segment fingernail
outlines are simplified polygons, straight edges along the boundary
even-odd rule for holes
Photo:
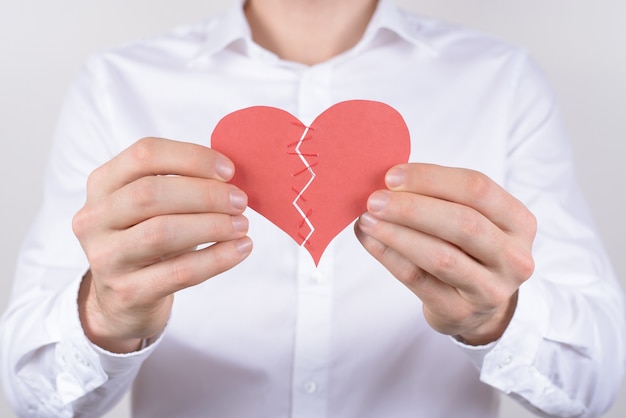
[[[242,191],[233,187],[229,193],[230,202],[233,207],[238,210],[242,210],[246,208],[247,204],[247,195]]]
[[[366,228],[375,226],[378,222],[377,218],[376,218],[372,215],[370,213],[366,212],[367,213],[362,214],[359,220],[359,224],[363,227]]]
[[[241,215],[237,215],[239,216],[235,216],[231,217],[231,220],[234,230],[238,232],[244,232],[248,230],[249,223],[246,217]]]
[[[240,239],[235,243],[236,248],[240,254],[247,255],[245,254],[251,253],[250,252],[252,248],[252,242],[250,238],[249,237],[245,237]]]
[[[390,170],[386,173],[385,179],[386,185],[390,188],[395,188],[400,186],[404,183],[405,179],[405,170],[399,167],[395,167]]]
[[[378,191],[373,193],[368,200],[368,209],[375,212],[383,210],[387,205],[390,199],[389,194],[383,191]]]
[[[224,180],[230,180],[234,174],[234,167],[231,161],[224,157],[218,156],[216,159],[216,163],[215,169],[217,174]]]

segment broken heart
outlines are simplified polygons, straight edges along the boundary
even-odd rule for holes
[[[234,162],[236,172],[231,182],[247,193],[250,207],[265,217],[290,236],[297,244],[305,246],[317,266],[325,249],[334,237],[366,210],[367,198],[373,191],[384,188],[384,174],[394,165],[408,161],[410,146],[409,132],[402,117],[395,109],[381,102],[361,100],[340,102],[320,114],[308,128],[291,114],[278,108],[259,106],[242,109],[227,115],[218,123],[211,137],[212,147],[227,156]]]

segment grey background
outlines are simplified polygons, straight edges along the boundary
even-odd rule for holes
[[[177,25],[196,21],[227,7],[231,0],[54,0],[0,0],[0,194],[2,201],[0,208],[0,312],[6,307],[19,246],[40,204],[44,166],[60,104],[70,82],[87,54],[112,47],[131,39],[160,32]],[[580,181],[597,219],[599,228],[622,283],[626,285],[626,258],[622,255],[626,230],[623,220],[626,209],[626,165],[622,162],[626,147],[626,3],[622,0],[397,0],[404,6],[418,12],[482,29],[526,47],[548,74],[560,97],[566,122],[574,144]],[[508,418],[530,417],[531,415],[505,399],[502,416]],[[617,403],[606,417],[626,417],[626,389],[623,388]],[[124,400],[107,418],[128,418],[128,401]],[[0,396],[0,417],[13,417],[4,398]]]

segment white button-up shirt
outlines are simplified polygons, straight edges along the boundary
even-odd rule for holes
[[[618,388],[624,367],[624,301],[574,179],[570,150],[560,122],[553,93],[524,51],[481,34],[405,13],[383,0],[358,45],[321,65],[307,66],[282,60],[253,42],[240,4],[221,15],[159,37],[138,41],[91,58],[73,85],[60,119],[47,174],[45,203],[26,242],[19,263],[14,291],[1,327],[2,378],[9,400],[22,417],[95,417],[110,407],[133,385],[133,415],[141,418],[200,417],[241,418],[370,417],[485,418],[497,416],[499,391],[510,394],[531,409],[558,416],[595,416],[608,406]],[[501,339],[484,347],[469,347],[432,330],[423,318],[421,301],[364,250],[349,226],[332,241],[316,268],[308,252],[261,215],[247,209],[254,249],[249,258],[231,270],[176,295],[170,321],[161,336],[136,353],[117,355],[103,351],[86,340],[77,315],[77,289],[88,264],[71,230],[71,217],[84,203],[87,174],[142,137],[155,136],[210,145],[211,132],[222,116],[242,108],[263,104],[285,109],[307,124],[334,103],[354,99],[377,100],[391,105],[405,118],[411,135],[411,161],[471,168],[487,174],[528,206],[538,219],[539,230],[534,249],[536,272],[520,290],[517,311]]]

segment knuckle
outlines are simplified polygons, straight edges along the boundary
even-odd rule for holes
[[[419,214],[423,207],[421,201],[417,199],[412,195],[407,195],[411,198],[407,199],[401,199],[404,203],[400,208],[400,214],[403,219],[411,219]]]
[[[534,273],[535,267],[535,263],[533,257],[529,254],[524,255],[526,256],[518,258],[518,270],[520,273],[520,278],[524,281],[528,279]]]
[[[176,258],[170,265],[168,276],[167,280],[173,282],[177,288],[181,289],[189,287],[194,284],[194,280],[195,274],[193,269],[190,263],[185,262],[184,259]]]
[[[140,165],[154,158],[157,152],[157,139],[150,137],[146,137],[137,141],[134,145],[129,148],[130,157]]]
[[[231,185],[217,181],[207,181],[207,187],[202,188],[198,197],[204,207],[208,210],[214,210],[222,208],[229,208],[231,205],[231,195],[237,195],[239,189]]]
[[[94,229],[102,225],[100,219],[102,218],[100,205],[89,205],[85,204],[79,211],[75,213],[71,220],[71,226],[74,234],[81,242],[89,237],[93,233]]]
[[[535,267],[535,263],[531,252],[517,247],[510,247],[507,254],[510,261],[510,266],[514,273],[514,276],[521,282],[526,280],[533,274]]]
[[[86,185],[87,191],[99,190],[103,179],[107,178],[106,170],[107,171],[105,166],[101,166],[94,169],[88,176],[86,181]]]
[[[205,228],[209,237],[213,237],[217,240],[225,239],[231,235],[234,231],[233,221],[232,223],[230,216],[226,215],[217,215],[210,218]]]
[[[148,176],[140,179],[133,183],[132,197],[135,204],[140,207],[145,208],[154,205],[162,193],[161,183],[158,181],[158,177],[152,176]]]
[[[480,200],[484,199],[488,196],[491,191],[492,187],[492,183],[490,179],[484,174],[478,171],[468,170],[466,178],[466,188],[471,196],[476,200]]]
[[[529,236],[534,238],[536,235],[538,226],[538,222],[536,216],[531,212],[527,210],[526,210],[522,220],[525,230],[528,231]]]
[[[90,211],[86,207],[82,207],[73,217],[71,223],[72,228],[73,232],[79,239],[85,236],[87,230],[91,222],[92,217]]]
[[[429,279],[430,275],[425,271],[417,266],[411,263],[406,269],[403,275],[405,284],[410,288],[419,288],[425,281]]]
[[[103,241],[103,230],[97,229],[102,227],[101,216],[104,209],[100,206],[85,206],[78,211],[72,218],[71,224],[74,234],[78,239],[89,262],[91,269],[98,271],[109,270],[121,260],[123,251],[119,251],[119,247],[108,242]]]
[[[451,248],[445,247],[436,252],[433,256],[432,261],[433,271],[435,276],[444,275],[448,275],[456,269],[458,264],[458,256],[456,252]]]
[[[474,237],[480,234],[483,229],[483,224],[482,219],[477,213],[473,211],[463,210],[460,214],[457,219],[458,227],[458,231],[460,232],[461,236],[467,239]]]
[[[163,248],[164,244],[168,242],[173,238],[171,229],[168,221],[163,217],[154,217],[144,223],[142,233],[141,235],[142,245],[153,250],[157,250]]]

